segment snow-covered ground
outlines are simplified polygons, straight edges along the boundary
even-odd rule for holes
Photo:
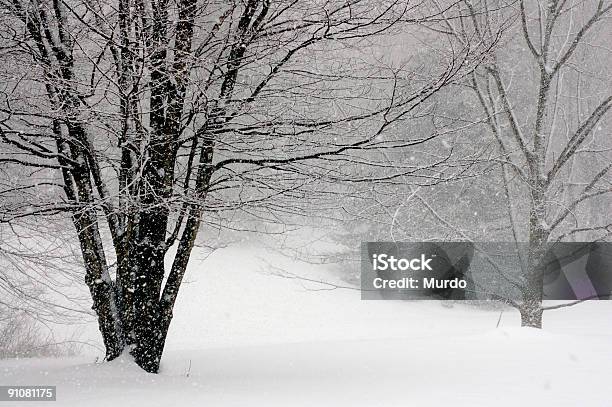
[[[360,301],[359,291],[310,282],[295,276],[347,286],[324,266],[296,262],[264,249],[234,246],[216,251],[206,259],[199,251],[194,256],[176,310],[159,376],[143,373],[125,358],[97,365],[91,355],[75,358],[10,360],[0,361],[0,385],[56,384],[58,402],[39,405],[80,406],[385,406],[612,406],[609,382],[612,378],[612,303],[602,300],[544,314],[545,330],[520,329],[518,313],[505,311],[498,329],[499,312],[465,305],[444,306],[437,302]],[[85,336],[95,336],[94,324],[83,331]],[[277,276],[281,268],[285,277]]]

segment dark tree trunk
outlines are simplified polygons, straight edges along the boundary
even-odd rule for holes
[[[88,206],[92,201],[92,187],[86,160],[82,151],[75,145],[69,147],[67,143],[58,142],[58,150],[71,157],[80,165],[74,167],[71,171],[63,170],[64,188],[67,196],[77,207],[73,213],[72,220],[77,232],[85,268],[85,282],[89,289],[93,302],[92,308],[97,315],[99,328],[102,336],[106,351],[105,359],[112,360],[122,353],[124,345],[116,298],[116,291],[108,271],[108,267],[100,234],[95,210]],[[60,123],[56,122],[53,129],[56,134],[61,134],[62,130]]]
[[[135,311],[134,330],[135,347],[132,352],[137,364],[148,372],[157,373],[161,357],[160,340],[162,335],[160,331],[161,313],[160,295],[164,272],[164,259],[165,253],[164,242],[167,223],[167,215],[160,210],[158,214],[154,210],[150,209],[140,215],[140,221],[139,225],[140,235],[137,243],[136,258],[130,260],[138,263],[135,281],[134,306]]]

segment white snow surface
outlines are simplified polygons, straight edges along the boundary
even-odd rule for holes
[[[438,302],[361,301],[359,291],[278,276],[278,269],[270,270],[270,264],[292,275],[348,286],[325,266],[294,261],[268,250],[242,246],[220,249],[206,258],[199,250],[194,254],[176,308],[159,375],[144,373],[125,356],[112,362],[96,363],[94,356],[53,359],[13,359],[0,361],[0,385],[57,385],[57,402],[13,403],[19,406],[181,406],[588,406],[612,406],[610,387],[612,379],[612,302],[591,302],[545,313],[543,330],[521,328],[518,313],[505,310],[499,328],[495,328],[501,312],[481,310],[469,305],[444,306]],[[92,324],[86,331],[94,337],[96,327]],[[0,401],[0,407],[12,404]]]

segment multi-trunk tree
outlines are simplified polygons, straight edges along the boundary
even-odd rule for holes
[[[444,56],[442,64],[415,82],[399,68],[384,67],[366,50],[403,27],[441,18],[439,13],[401,1],[281,1],[259,0],[230,1],[164,0],[1,0],[0,59],[3,80],[0,97],[0,165],[20,171],[5,191],[15,199],[21,191],[45,189],[45,194],[3,207],[2,222],[9,223],[25,218],[69,214],[76,230],[84,262],[87,282],[109,361],[129,348],[137,364],[147,371],[157,373],[176,298],[199,230],[206,216],[239,207],[262,211],[298,211],[282,199],[303,197],[305,188],[321,172],[332,176],[339,162],[351,163],[350,154],[369,149],[406,148],[426,142],[436,135],[405,135],[387,142],[379,137],[457,76],[470,70],[483,54],[483,43],[468,44]]]

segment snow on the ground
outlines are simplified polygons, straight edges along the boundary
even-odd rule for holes
[[[590,302],[544,314],[544,331],[520,328],[517,312],[505,311],[498,329],[499,311],[477,309],[471,306],[455,305],[450,308],[435,302],[360,301],[359,291],[310,282],[295,276],[347,286],[323,266],[296,262],[267,250],[239,247],[218,250],[207,258],[196,252],[180,295],[159,376],[143,373],[125,357],[109,363],[95,364],[93,356],[59,359],[29,359],[0,361],[0,385],[56,384],[58,402],[39,405],[84,406],[319,406],[611,406],[609,384],[612,378],[612,302]]]

